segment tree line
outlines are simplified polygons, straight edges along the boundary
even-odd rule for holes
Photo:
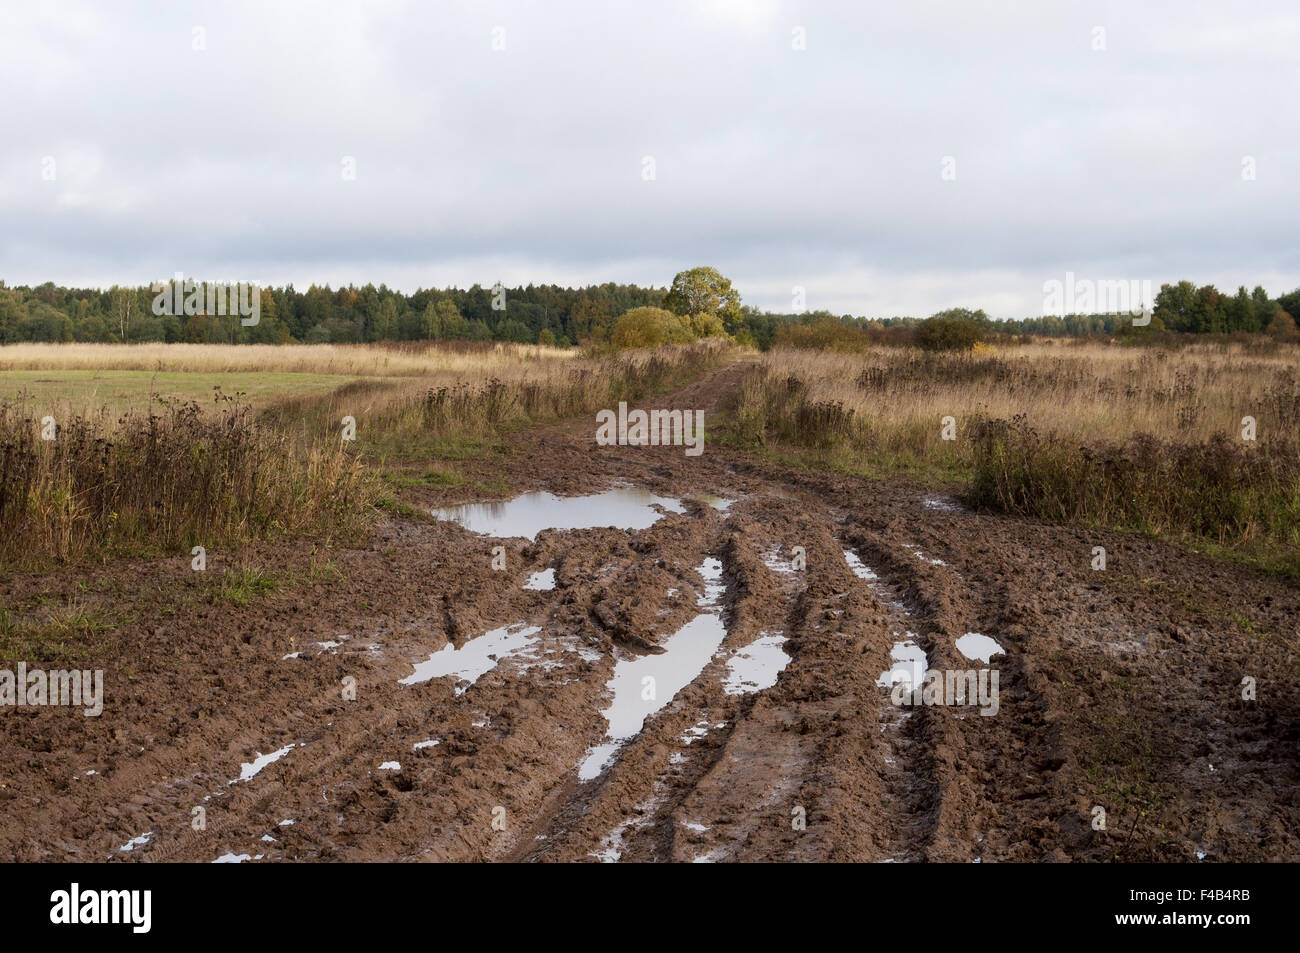
[[[1056,336],[1123,335],[1134,330],[1129,314],[1052,315],[1019,319],[992,319],[983,310],[950,309],[928,319],[913,317],[870,318],[826,312],[779,314],[743,305],[731,282],[709,267],[679,272],[670,289],[611,283],[576,288],[542,285],[428,289],[406,294],[383,285],[296,288],[292,285],[260,289],[260,318],[254,326],[241,323],[238,315],[156,313],[154,287],[68,288],[49,282],[35,287],[0,284],[0,344],[27,341],[254,343],[355,343],[385,341],[476,340],[558,345],[633,346],[719,335],[765,350],[778,341],[812,346],[842,338],[844,333],[870,333],[871,340],[904,343],[925,321],[970,322],[989,333]],[[1181,281],[1163,285],[1155,301],[1149,330],[1185,333],[1268,333],[1281,338],[1296,338],[1295,315],[1300,314],[1300,289],[1272,299],[1262,287],[1230,293]]]

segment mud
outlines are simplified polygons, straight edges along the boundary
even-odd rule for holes
[[[363,549],[334,551],[325,570],[314,543],[267,545],[236,555],[210,552],[208,573],[191,572],[188,557],[3,580],[0,601],[21,615],[72,599],[126,619],[87,649],[78,666],[105,669],[105,711],[96,719],[61,708],[0,709],[0,856],[6,860],[195,861],[367,860],[694,861],[1300,860],[1298,594],[1282,580],[1131,535],[1073,530],[967,511],[945,491],[774,466],[706,441],[704,455],[686,458],[680,447],[596,447],[592,422],[520,433],[470,475],[522,493],[638,499],[639,518],[614,529],[584,510],[536,496],[527,521],[504,527],[503,508],[473,507],[503,539],[451,520],[389,519]],[[934,670],[998,669],[1000,709],[989,718],[971,706],[895,706],[889,692],[906,643]],[[717,641],[678,684],[660,675],[648,715],[614,729],[618,671],[652,660],[683,635]],[[295,583],[242,606],[217,597],[220,570],[238,560],[295,573]],[[727,368],[648,405],[712,410],[738,377]],[[451,492],[411,491],[405,501],[425,512],[481,501]],[[579,773],[591,750],[614,740],[595,772]],[[1105,572],[1090,569],[1093,545],[1108,549]],[[493,546],[504,546],[506,569],[493,569]],[[1256,700],[1242,700],[1245,676],[1255,679]],[[807,565],[791,568],[796,545]]]

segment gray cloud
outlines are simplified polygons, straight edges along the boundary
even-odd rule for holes
[[[0,12],[0,123],[0,276],[13,283],[141,283],[176,272],[277,282],[385,282],[397,287],[506,282],[668,282],[678,268],[709,262],[734,278],[748,302],[785,310],[793,285],[806,287],[809,306],[857,314],[923,314],[958,303],[1018,316],[1041,309],[1042,283],[1070,271],[1097,278],[1195,279],[1231,287],[1262,282],[1275,294],[1300,284],[1300,245],[1292,211],[1300,205],[1300,148],[1294,118],[1300,16],[1289,3],[1064,4],[936,2],[893,5],[710,0],[645,4],[556,3],[146,4],[45,3]],[[1255,159],[1257,180],[1242,181],[1243,156]],[[943,157],[956,160],[956,180],[940,178]],[[41,179],[44,156],[58,163],[55,181]],[[642,180],[643,156],[655,159],[655,181]],[[356,159],[356,180],[341,177],[345,156]],[[792,49],[794,29],[805,30],[807,49]],[[1105,51],[1093,50],[1096,27],[1105,29]]]

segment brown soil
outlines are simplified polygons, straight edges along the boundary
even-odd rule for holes
[[[235,557],[212,552],[207,573],[191,572],[187,557],[4,580],[0,600],[22,616],[71,600],[125,620],[91,644],[81,666],[105,668],[106,711],[96,719],[68,709],[0,708],[0,859],[13,860],[211,861],[229,852],[279,860],[584,860],[614,849],[624,860],[1195,860],[1300,860],[1300,701],[1296,655],[1300,597],[1286,581],[1131,535],[1051,527],[934,504],[934,493],[910,486],[772,466],[709,442],[699,458],[672,447],[595,447],[591,421],[517,434],[500,454],[474,464],[482,481],[571,496],[624,482],[670,497],[716,494],[736,500],[725,512],[697,502],[641,531],[583,530],[506,541],[507,571],[492,570],[492,541],[446,521],[388,520],[365,549],[332,551],[330,572],[312,543],[259,546]],[[576,766],[605,733],[606,688],[616,661],[652,649],[694,616],[704,556],[724,563],[726,642],[700,674],[657,713],[595,781],[579,782]],[[910,631],[937,669],[980,669],[953,646],[964,632],[982,632],[1001,643],[999,714],[982,718],[975,707],[895,707],[878,683],[899,633]],[[540,627],[544,657],[508,658],[458,696],[450,678],[399,685],[434,650],[524,620]],[[790,661],[773,687],[743,696],[724,692],[728,657],[766,632],[783,631]],[[237,561],[293,574],[291,584],[242,606],[216,596],[221,570]],[[738,378],[733,365],[647,405],[711,410]],[[807,550],[803,572],[776,572],[767,562],[797,545]],[[241,764],[291,744],[300,746],[238,784]],[[555,567],[554,591],[523,590],[530,572]],[[406,501],[425,508],[466,498],[429,490]],[[847,548],[880,575],[874,585],[849,570]],[[1107,571],[1090,569],[1094,545],[1107,548]],[[1257,700],[1241,700],[1243,676],[1256,679]],[[1107,811],[1106,831],[1093,830],[1094,807]],[[356,679],[356,701],[341,697],[346,676]],[[206,809],[206,830],[193,830],[194,808]],[[147,842],[126,853],[119,847],[148,832]]]

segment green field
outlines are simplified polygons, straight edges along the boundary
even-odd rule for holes
[[[67,413],[99,413],[103,408],[112,414],[146,410],[156,398],[195,401],[203,405],[214,403],[218,393],[259,409],[281,398],[325,394],[353,380],[380,379],[330,374],[255,371],[243,372],[104,370],[8,370],[0,374],[0,401],[24,402],[37,409],[52,409]]]

